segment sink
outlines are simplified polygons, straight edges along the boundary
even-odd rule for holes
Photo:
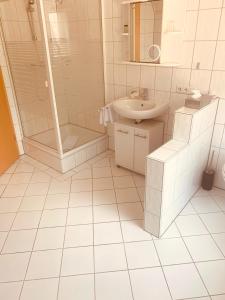
[[[150,100],[128,99],[130,98],[122,98],[113,102],[113,108],[120,116],[131,119],[139,120],[150,119],[158,117],[162,114],[168,109],[169,105],[169,103],[157,102]]]

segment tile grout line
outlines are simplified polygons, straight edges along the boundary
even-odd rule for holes
[[[30,256],[28,262],[26,270],[23,281],[19,296],[19,299],[21,299],[22,294],[25,282],[25,281],[29,267],[30,264],[33,251],[37,236],[40,223],[41,223],[41,219],[43,214],[44,209],[44,205],[42,209],[38,224],[36,231],[35,237],[33,243],[32,248],[30,252]],[[47,192],[45,196],[45,202],[47,198]],[[50,184],[49,182],[48,189],[49,191],[50,185]],[[27,189],[29,185],[30,184],[28,184]],[[25,195],[26,191],[24,194]],[[33,175],[33,172],[32,173]],[[32,176],[31,177],[32,179]],[[21,203],[22,205],[22,202]]]
[[[66,236],[67,228],[68,214],[69,210],[69,206],[71,190],[72,182],[72,178],[70,178],[70,184],[69,193],[69,197],[66,210],[66,222],[64,228],[64,233],[62,249],[61,258],[59,273],[58,287],[57,290],[57,300],[59,297],[60,285],[61,281],[62,267],[64,255],[64,249]]]
[[[130,287],[131,291],[132,299],[135,300],[134,298],[134,294],[131,278],[128,262],[128,258],[127,257],[125,244],[123,232],[122,228],[120,215],[119,210],[118,203],[116,203],[117,211],[119,219],[119,222],[121,234],[123,243],[121,244],[123,244],[123,248],[126,261],[127,271],[129,279]],[[115,190],[115,185],[113,180],[113,182],[114,192],[116,200],[117,202],[117,196]]]
[[[157,255],[160,265],[161,270],[163,274],[163,276],[165,280],[167,286],[171,299],[172,300],[173,300],[172,293],[169,286],[165,273],[163,267],[158,251],[156,246],[155,243],[156,240],[154,239],[152,239],[153,245]]]
[[[10,227],[8,231],[7,230],[7,235],[2,247],[1,252],[0,250],[0,255],[4,255],[3,254],[2,252],[5,246],[7,240],[11,231],[12,231],[13,226],[17,216],[18,216],[19,210],[18,208],[16,212],[14,212],[15,215],[12,222]],[[20,208],[22,201],[22,200],[28,188],[30,180],[32,179],[30,177],[29,183],[28,181],[27,186],[24,192],[23,196],[21,196],[22,199],[21,199],[19,207]],[[14,172],[13,172],[10,178],[16,173]],[[15,171],[19,164],[18,162],[17,165],[14,171]],[[32,172],[31,172],[32,174],[34,173]],[[7,187],[9,185],[8,183]],[[1,196],[0,198],[2,198]],[[17,198],[16,196],[15,198]]]
[[[186,249],[188,252],[193,262],[195,269],[197,272],[201,280],[201,281],[203,284],[205,288],[208,295],[206,296],[209,296],[211,298],[209,291],[200,273],[200,272],[197,267],[196,263],[193,258],[189,250],[189,248],[188,248],[186,243],[182,235],[181,236],[181,238],[186,248]],[[180,230],[178,226],[178,230],[180,233],[181,234]],[[205,296],[200,296],[203,297]]]
[[[95,231],[94,224],[95,224],[94,221],[94,209],[93,200],[94,202],[93,193],[94,193],[93,186],[93,167],[91,167],[92,181],[91,180],[92,184],[92,189],[91,193],[92,201],[92,232],[93,246],[92,244],[93,250],[92,254],[93,256],[93,268],[94,276],[93,274],[94,286],[94,298],[95,300],[97,299],[96,294],[96,275],[95,258],[95,236],[94,229]]]

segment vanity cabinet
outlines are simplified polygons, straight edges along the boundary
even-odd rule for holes
[[[115,141],[115,160],[117,165],[131,170],[141,174],[145,174],[145,159],[147,155],[159,147],[163,144],[163,139],[164,123],[159,121],[150,120],[146,120],[139,124],[135,124],[133,120],[124,119],[115,123],[114,129]]]

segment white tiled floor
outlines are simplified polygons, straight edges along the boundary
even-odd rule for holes
[[[181,213],[160,240],[153,237],[142,229],[143,221],[144,177],[115,166],[112,152],[109,151],[63,175],[25,156],[21,157],[0,179],[0,299],[7,300],[154,300],[178,300],[182,299],[217,300],[225,300],[225,191],[215,189],[208,193],[200,190]]]

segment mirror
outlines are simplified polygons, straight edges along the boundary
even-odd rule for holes
[[[163,0],[154,0],[144,1],[142,2],[135,2],[129,3],[128,7],[129,7],[128,25],[124,25],[124,34],[127,31],[129,39],[129,51],[130,61],[134,62],[155,63],[160,63],[161,45],[162,19]]]

